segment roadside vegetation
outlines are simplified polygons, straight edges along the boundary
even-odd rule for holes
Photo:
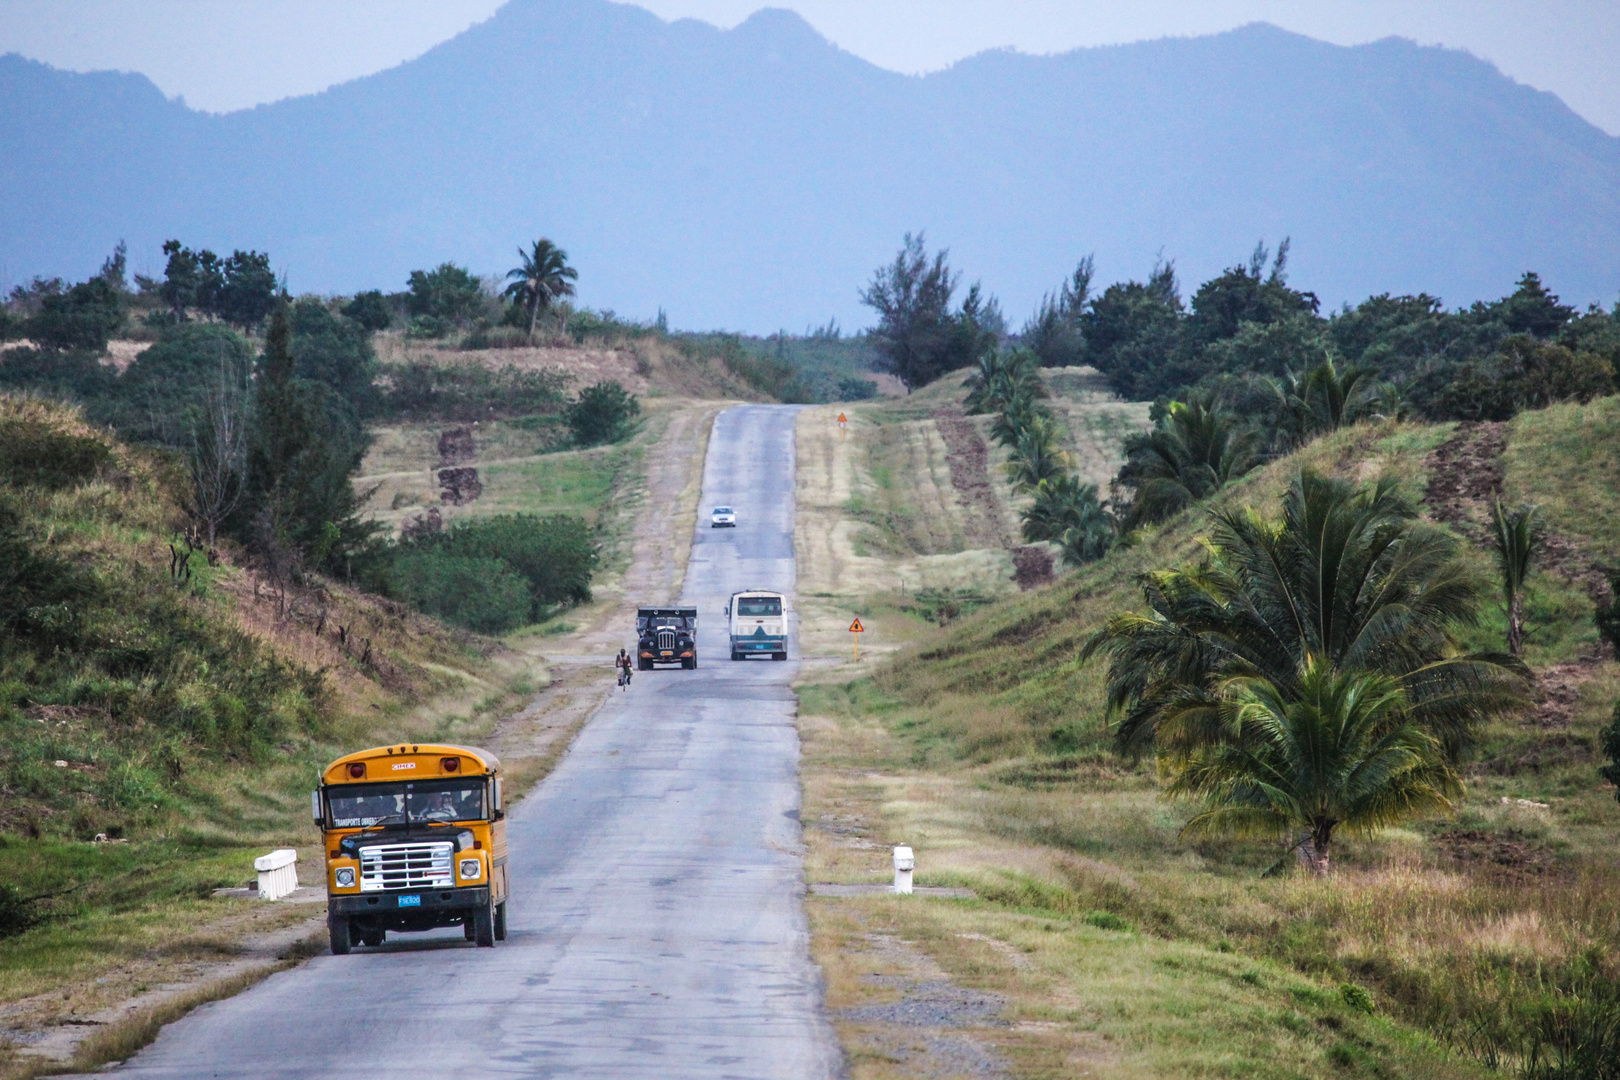
[[[990,347],[919,393],[961,382],[1005,457],[1000,483],[1023,504],[1021,525],[1066,549],[1069,571],[1048,587],[993,595],[941,626],[909,625],[905,647],[851,682],[822,681],[800,688],[810,880],[884,881],[890,843],[916,848],[920,884],[971,888],[977,899],[814,898],[810,911],[832,1003],[858,1076],[903,1075],[908,1052],[874,1016],[907,1006],[906,976],[871,979],[904,943],[965,993],[991,994],[993,1023],[945,1024],[940,1037],[971,1040],[1017,1075],[1373,1075],[1609,1078],[1620,1060],[1620,926],[1611,907],[1620,769],[1620,666],[1615,663],[1620,437],[1614,379],[1620,311],[1572,312],[1529,273],[1504,300],[1447,313],[1434,299],[1377,297],[1324,319],[1264,251],[1181,301],[1170,266],[1094,295],[1086,261],[1015,338]],[[1079,479],[1044,366],[1093,365],[1123,397],[1154,399],[1151,430],[1124,440],[1124,461],[1106,499]],[[894,281],[904,262],[948,280],[949,266],[912,240],[875,281]],[[962,317],[936,289],[935,325],[945,337]],[[1097,520],[1095,547],[1059,540]]]
[[[1099,1062],[1129,1073],[1152,1061],[1157,1075],[1266,1072],[1258,1051],[1244,1049],[1242,1031],[1269,1031],[1280,1046],[1307,1046],[1294,1074],[1470,1075],[1477,1065],[1509,1075],[1607,1077],[1613,1058],[1620,930],[1605,900],[1613,881],[1612,841],[1620,810],[1603,771],[1620,695],[1620,669],[1601,639],[1612,537],[1595,538],[1587,521],[1614,513],[1616,487],[1583,477],[1581,511],[1548,496],[1528,571],[1516,579],[1523,625],[1529,627],[1516,661],[1511,646],[1511,612],[1500,557],[1484,525],[1493,509],[1488,484],[1466,509],[1477,531],[1446,501],[1457,467],[1446,452],[1473,429],[1373,419],[1321,436],[1271,464],[1263,464],[1054,584],[965,614],[849,686],[804,687],[802,708],[812,869],[826,880],[875,880],[890,842],[916,845],[924,883],[968,886],[981,898],[958,911],[938,900],[901,910],[873,901],[859,933],[901,932],[931,951],[966,985],[998,988],[1013,1003],[1007,1015],[1060,1024],[1055,1031],[998,1043],[1016,1057],[1093,1045]],[[1334,609],[1347,620],[1334,634],[1264,629],[1294,585],[1260,572],[1254,557],[1270,549],[1278,565],[1305,568],[1310,554],[1284,557],[1292,522],[1332,522],[1392,545],[1383,560],[1359,557],[1376,574],[1408,574],[1399,592],[1432,598],[1398,620]],[[1616,397],[1523,413],[1506,429],[1507,498],[1541,501],[1564,484],[1559,447],[1570,439],[1612,438]],[[1147,1018],[1202,1002],[1200,1040],[1170,1054]],[[1447,714],[1425,719],[1425,695],[1400,686],[1449,666],[1469,692],[1445,696]],[[965,930],[1012,945],[1039,971],[966,954],[949,939]],[[853,933],[841,906],[850,901],[816,901],[827,933]],[[1350,986],[1395,1027],[1357,1028]],[[1100,933],[1088,922],[1098,911],[1134,929],[1134,945]],[[1347,658],[1353,627],[1377,628],[1378,649]],[[1128,989],[1114,979],[1136,955],[1149,965]],[[1159,951],[1191,948],[1167,982]],[[1107,965],[1069,943],[1108,940]],[[1301,1005],[1312,1000],[1344,1010],[1340,1020]]]

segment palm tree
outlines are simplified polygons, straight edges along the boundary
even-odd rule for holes
[[[1084,490],[1089,497],[1081,500],[1075,510],[1073,523],[1066,527],[1057,542],[1066,565],[1075,566],[1100,560],[1112,546],[1116,537],[1116,522],[1097,499],[1095,485],[1084,485]]]
[[[1064,472],[1042,480],[1033,489],[1034,503],[1022,513],[1022,532],[1027,542],[1052,541],[1059,545],[1068,564],[1077,565],[1101,558],[1113,544],[1116,522],[1099,501],[1096,485],[1082,483],[1074,473]]]
[[[504,292],[513,302],[526,304],[530,310],[529,334],[533,335],[540,310],[550,308],[557,299],[576,294],[572,282],[578,279],[578,272],[567,264],[568,252],[556,247],[550,240],[542,238],[533,242],[532,250],[527,252],[520,248],[519,253],[522,264],[508,272],[507,277],[513,281]]]
[[[1251,508],[1213,512],[1207,557],[1198,563],[1142,575],[1147,610],[1118,614],[1086,642],[1082,656],[1108,653],[1107,707],[1120,718],[1115,736],[1120,751],[1138,756],[1153,748],[1171,761],[1222,741],[1218,687],[1231,678],[1265,678],[1290,701],[1299,697],[1301,672],[1318,659],[1343,672],[1367,672],[1392,678],[1406,697],[1408,714],[1456,757],[1485,719],[1524,705],[1527,672],[1514,656],[1495,653],[1462,653],[1453,635],[1454,627],[1477,620],[1482,586],[1456,555],[1455,540],[1421,520],[1389,479],[1367,489],[1305,469],[1284,496],[1281,520],[1268,520]]]
[[[1520,655],[1523,647],[1523,591],[1539,541],[1539,508],[1533,505],[1524,506],[1515,511],[1507,511],[1500,500],[1493,500],[1492,539],[1499,569],[1508,624],[1507,640],[1509,651],[1514,656]]]
[[[1068,455],[1057,446],[1057,432],[1055,423],[1046,415],[1034,415],[1028,419],[1012,445],[1012,456],[1006,467],[1015,489],[1020,492],[1032,491],[1043,481],[1062,474],[1068,466]]]
[[[1393,825],[1428,812],[1451,813],[1462,788],[1437,739],[1412,717],[1400,680],[1364,671],[1338,671],[1323,658],[1311,658],[1286,690],[1262,676],[1226,680],[1216,691],[1218,722],[1225,734],[1223,741],[1192,753],[1180,766],[1167,789],[1171,794],[1202,799],[1205,808],[1185,825],[1184,833],[1296,837],[1301,860],[1317,875],[1327,875],[1334,832],[1341,828],[1362,832]]]
[[[1023,388],[1014,386],[1010,397],[1005,400],[990,427],[990,435],[998,444],[1008,447],[1015,446],[1025,430],[1038,419],[1049,419],[1050,414],[1040,399]]]
[[[1125,444],[1127,460],[1119,475],[1120,483],[1135,489],[1126,522],[1129,528],[1164,520],[1249,471],[1258,463],[1255,436],[1234,417],[1216,407],[1210,395],[1194,391],[1185,402],[1172,402],[1155,431],[1129,437]]]
[[[1282,381],[1273,384],[1280,398],[1295,441],[1302,443],[1319,434],[1335,430],[1380,413],[1390,400],[1386,384],[1377,382],[1375,368],[1352,364],[1340,371],[1329,358],[1304,372],[1290,374]]]

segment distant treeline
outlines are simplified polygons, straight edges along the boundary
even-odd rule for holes
[[[1035,500],[1023,515],[1026,539],[1055,542],[1071,564],[1100,558],[1117,539],[1173,515],[1265,461],[1339,427],[1370,417],[1416,415],[1432,420],[1500,421],[1528,408],[1613,394],[1620,360],[1620,309],[1578,312],[1549,291],[1535,272],[1526,272],[1508,296],[1448,312],[1436,297],[1378,295],[1323,317],[1317,296],[1288,285],[1286,240],[1273,257],[1262,243],[1247,260],[1204,283],[1184,302],[1173,265],[1160,261],[1144,281],[1118,282],[1096,293],[1092,258],[1081,259],[1073,275],[1045,298],[1017,335],[1010,334],[996,301],[975,284],[957,308],[951,305],[960,278],[943,251],[929,254],[922,235],[908,235],[894,261],[878,270],[861,296],[881,320],[870,336],[885,368],[913,388],[960,368],[970,370],[968,410],[996,414],[992,436],[1011,451],[1013,486]],[[1127,439],[1126,460],[1107,501],[1074,474],[1062,450],[1040,368],[1095,366],[1123,399],[1153,401],[1154,430]]]
[[[1102,372],[1119,395],[1129,400],[1183,399],[1192,388],[1211,389],[1231,405],[1245,404],[1258,376],[1284,380],[1331,360],[1341,367],[1363,368],[1394,387],[1410,408],[1431,419],[1505,420],[1521,407],[1612,392],[1620,354],[1620,309],[1578,312],[1551,293],[1534,272],[1526,273],[1503,299],[1448,311],[1437,296],[1382,294],[1323,316],[1317,296],[1288,285],[1286,240],[1273,257],[1262,243],[1248,259],[1200,285],[1185,301],[1172,263],[1159,262],[1144,281],[1123,281],[1095,291],[1093,259],[1082,259],[1071,277],[1046,296],[1017,335],[1010,335],[998,305],[974,287],[956,311],[950,305],[961,276],[950,268],[945,251],[929,255],[922,236],[909,236],[894,263],[879,270],[862,297],[881,319],[871,338],[885,367],[912,387],[980,361],[984,354],[1010,347],[1028,347],[1043,366],[1091,365]]]
[[[212,547],[222,537],[236,541],[271,579],[295,580],[312,571],[339,574],[476,630],[506,630],[588,596],[596,543],[581,520],[566,518],[496,521],[398,545],[362,514],[365,495],[352,484],[369,445],[368,422],[382,420],[459,421],[552,415],[560,433],[554,449],[625,439],[634,427],[640,404],[615,382],[569,391],[570,378],[560,369],[491,368],[481,363],[378,362],[372,334],[394,323],[399,299],[375,291],[350,298],[288,298],[264,254],[238,251],[226,258],[170,241],[164,278],[128,280],[122,243],[94,277],[78,284],[39,278],[13,289],[0,309],[0,342],[26,340],[0,352],[0,391],[18,391],[75,402],[93,424],[114,428],[124,440],[161,447],[174,457],[194,540]],[[546,278],[534,274],[499,299],[458,267],[413,273],[403,306],[413,320],[476,318],[475,303],[523,309],[531,322],[558,307],[535,299]],[[105,357],[114,336],[150,342],[121,370]],[[535,246],[550,274],[566,254]]]

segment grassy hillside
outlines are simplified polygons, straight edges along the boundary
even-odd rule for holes
[[[1458,815],[1348,842],[1331,880],[1262,875],[1281,854],[1270,844],[1183,840],[1178,831],[1192,811],[1162,798],[1152,767],[1115,757],[1101,702],[1105,663],[1081,664],[1079,646],[1110,614],[1142,605],[1135,575],[1197,557],[1207,511],[1197,507],[1048,587],[997,602],[921,639],[866,679],[805,687],[802,699],[811,872],[822,880],[877,880],[886,873],[887,843],[914,843],[923,881],[972,886],[981,900],[967,904],[866,902],[858,934],[896,933],[923,944],[956,977],[1006,996],[1011,1017],[1051,1023],[1039,1036],[985,1035],[1022,1065],[1018,1075],[1057,1075],[1091,1046],[1100,1075],[1463,1075],[1493,1061],[1517,1070],[1527,1037],[1620,973],[1620,921],[1611,902],[1620,878],[1612,857],[1620,806],[1596,773],[1596,733],[1620,695],[1620,665],[1599,652],[1592,622],[1595,595],[1620,543],[1620,398],[1525,413],[1510,424],[1464,428],[1385,422],[1338,431],[1226,488],[1216,500],[1275,512],[1280,493],[1303,465],[1366,482],[1385,475],[1466,540],[1467,558],[1481,576],[1494,573],[1479,526],[1494,477],[1510,499],[1542,503],[1549,529],[1542,566],[1529,580],[1527,660],[1538,674],[1540,702],[1532,714],[1494,725],[1466,766],[1467,795]],[[848,900],[814,905],[823,956],[836,971],[852,926]],[[1379,1020],[1310,1004],[1344,982],[1370,990]],[[1505,617],[1492,606],[1464,644],[1500,649]],[[1021,963],[994,962],[994,950],[963,948],[961,937],[1011,944]],[[1104,932],[1114,920],[1133,931],[1127,940]]]
[[[7,1027],[35,1022],[53,1009],[86,1011],[131,989],[108,973],[230,947],[207,937],[209,926],[232,917],[241,901],[209,900],[213,888],[239,885],[252,876],[252,858],[277,845],[313,849],[305,820],[310,783],[323,763],[354,746],[403,737],[471,737],[529,676],[527,662],[496,643],[455,632],[395,605],[315,577],[280,594],[223,546],[215,563],[180,540],[184,517],[167,493],[176,487],[167,458],[120,444],[60,405],[0,395],[0,798],[0,1003]]]
[[[1012,548],[1021,545],[1019,511],[1029,500],[1010,491],[1004,471],[1009,454],[989,438],[990,417],[963,415],[963,374],[957,373],[902,398],[814,408],[801,413],[797,428],[797,521],[795,538],[802,631],[809,646],[836,654],[849,646],[845,630],[855,613],[869,624],[862,654],[881,656],[960,612],[1018,592]],[[1090,368],[1047,369],[1052,409],[1062,417],[1067,451],[1085,480],[1105,486],[1122,462],[1124,437],[1147,426],[1148,404],[1118,401]],[[848,419],[844,432],[835,423],[840,413]]]

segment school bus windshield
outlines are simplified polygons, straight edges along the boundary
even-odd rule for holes
[[[459,780],[404,782],[328,787],[327,798],[332,828],[365,828],[389,825],[403,825],[484,819],[484,783],[480,780]]]

